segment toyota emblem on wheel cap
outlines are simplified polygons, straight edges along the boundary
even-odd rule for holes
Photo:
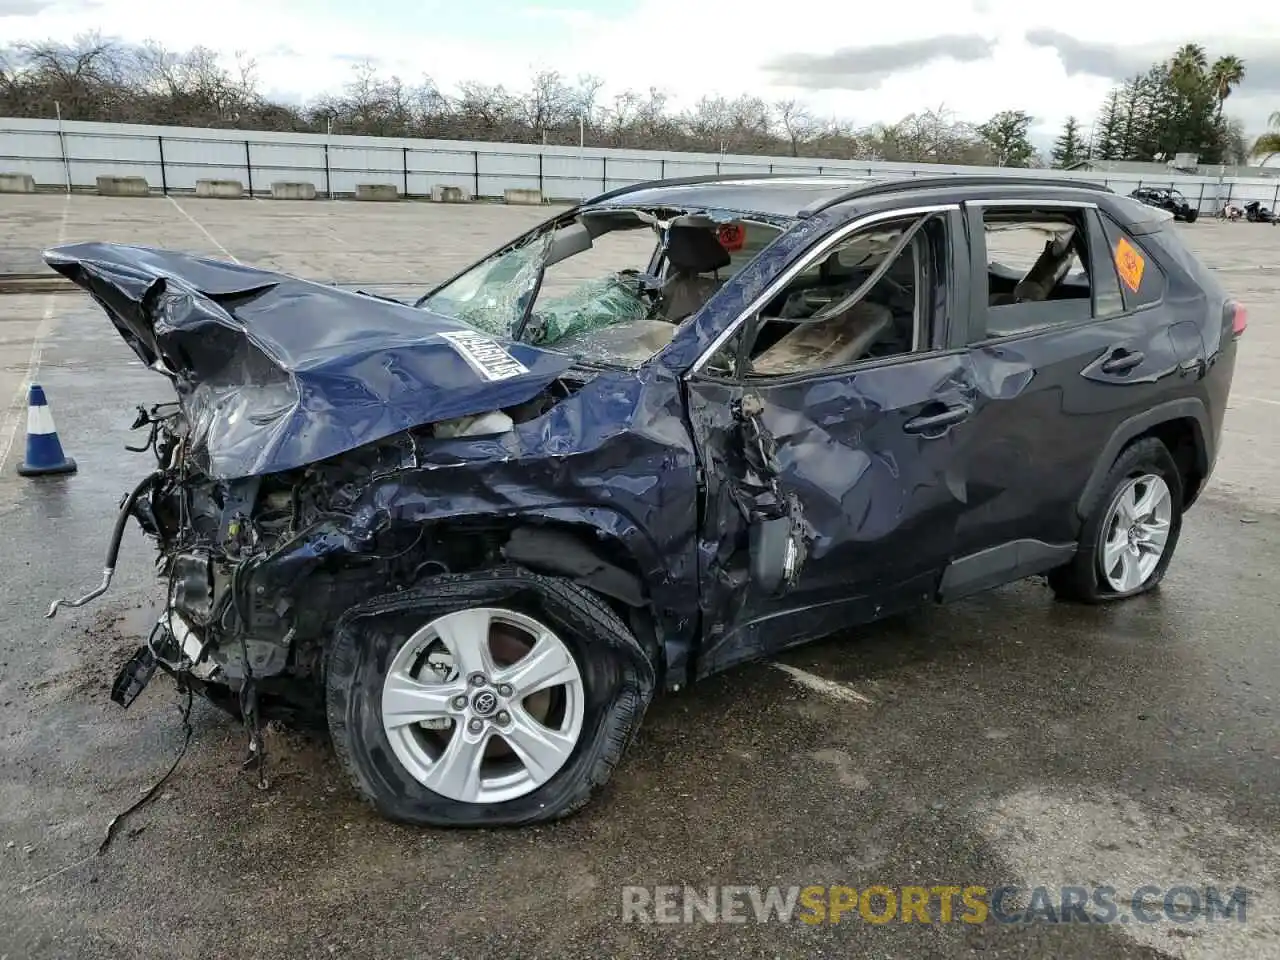
[[[492,713],[497,707],[497,697],[493,692],[486,690],[476,694],[472,701],[472,706],[475,713],[482,716],[485,716]]]

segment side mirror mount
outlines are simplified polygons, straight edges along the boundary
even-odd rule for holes
[[[750,576],[753,586],[771,596],[783,596],[796,582],[807,551],[802,537],[792,516],[788,514],[775,519],[758,521],[750,526]]]

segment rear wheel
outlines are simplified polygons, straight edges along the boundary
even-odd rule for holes
[[[606,605],[583,589],[565,581],[507,570],[434,578],[413,591],[373,601],[344,616],[328,658],[326,677],[329,722],[336,752],[361,793],[387,817],[409,823],[448,826],[515,825],[562,817],[581,807],[607,779],[636,732],[655,685],[652,665],[637,641]]]
[[[1137,441],[1122,452],[1102,485],[1083,528],[1077,554],[1071,563],[1049,573],[1049,584],[1059,597],[1093,604],[1138,595],[1154,588],[1162,579],[1174,553],[1180,533],[1182,518],[1183,484],[1174,459],[1161,441],[1150,437]]]

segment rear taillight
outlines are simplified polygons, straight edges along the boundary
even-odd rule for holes
[[[1233,301],[1227,301],[1224,306],[1224,323],[1230,321],[1233,337],[1240,337],[1245,331],[1247,327],[1247,312],[1243,305]]]

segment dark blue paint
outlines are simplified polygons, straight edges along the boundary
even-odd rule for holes
[[[150,366],[162,357],[193,424],[200,466],[215,478],[226,479],[279,472],[327,458],[417,426],[522,403],[530,399],[571,366],[570,358],[522,344],[503,344],[529,372],[494,382],[483,379],[439,333],[471,329],[460,322],[406,305],[246,266],[146,248],[104,243],[85,243],[57,247],[44,254],[49,265],[94,294],[143,362]]]
[[[145,363],[164,357],[194,422],[229,396],[244,404],[245,419],[211,418],[200,433],[210,473],[225,479],[275,473],[412,434],[412,453],[364,478],[342,516],[327,518],[251,571],[268,596],[306,603],[314,569],[362,561],[383,530],[481,522],[503,528],[528,523],[555,523],[619,548],[639,574],[665,654],[668,685],[931,599],[949,563],[1018,538],[1072,542],[1079,534],[1078,502],[1120,426],[1164,399],[1195,398],[1211,412],[1200,461],[1213,464],[1235,349],[1227,324],[1207,327],[1203,318],[1220,316],[1222,293],[1185,254],[1143,233],[1167,268],[1170,282],[1160,305],[1115,318],[979,344],[971,334],[985,323],[985,259],[960,213],[949,215],[946,301],[936,304],[935,341],[922,353],[768,382],[683,378],[691,366],[785,268],[839,225],[863,213],[903,208],[904,196],[876,193],[797,220],[682,325],[668,346],[639,370],[572,371],[570,358],[520,344],[504,345],[530,372],[498,383],[483,381],[438,334],[467,327],[423,310],[246,267],[136,247],[83,243],[49,251],[49,264],[93,293]],[[747,476],[735,412],[744,396],[759,402],[759,424],[776,444],[776,478],[784,495],[797,497],[813,539],[799,583],[783,597],[761,595],[748,580],[749,521],[742,506]],[[501,436],[437,440],[415,429],[440,420],[519,405],[563,377],[586,379],[575,392]],[[654,188],[663,208],[697,198],[717,220],[740,187]],[[1067,188],[1018,185],[947,190],[934,184],[928,202],[1062,193]],[[928,436],[906,429],[918,417],[957,405],[970,412],[959,422]],[[1142,351],[1143,363],[1121,378],[1102,372],[1097,361],[1118,346]],[[786,200],[778,183],[746,211],[768,207],[779,224],[785,206],[812,203],[811,189]],[[642,206],[643,190],[600,205]]]

